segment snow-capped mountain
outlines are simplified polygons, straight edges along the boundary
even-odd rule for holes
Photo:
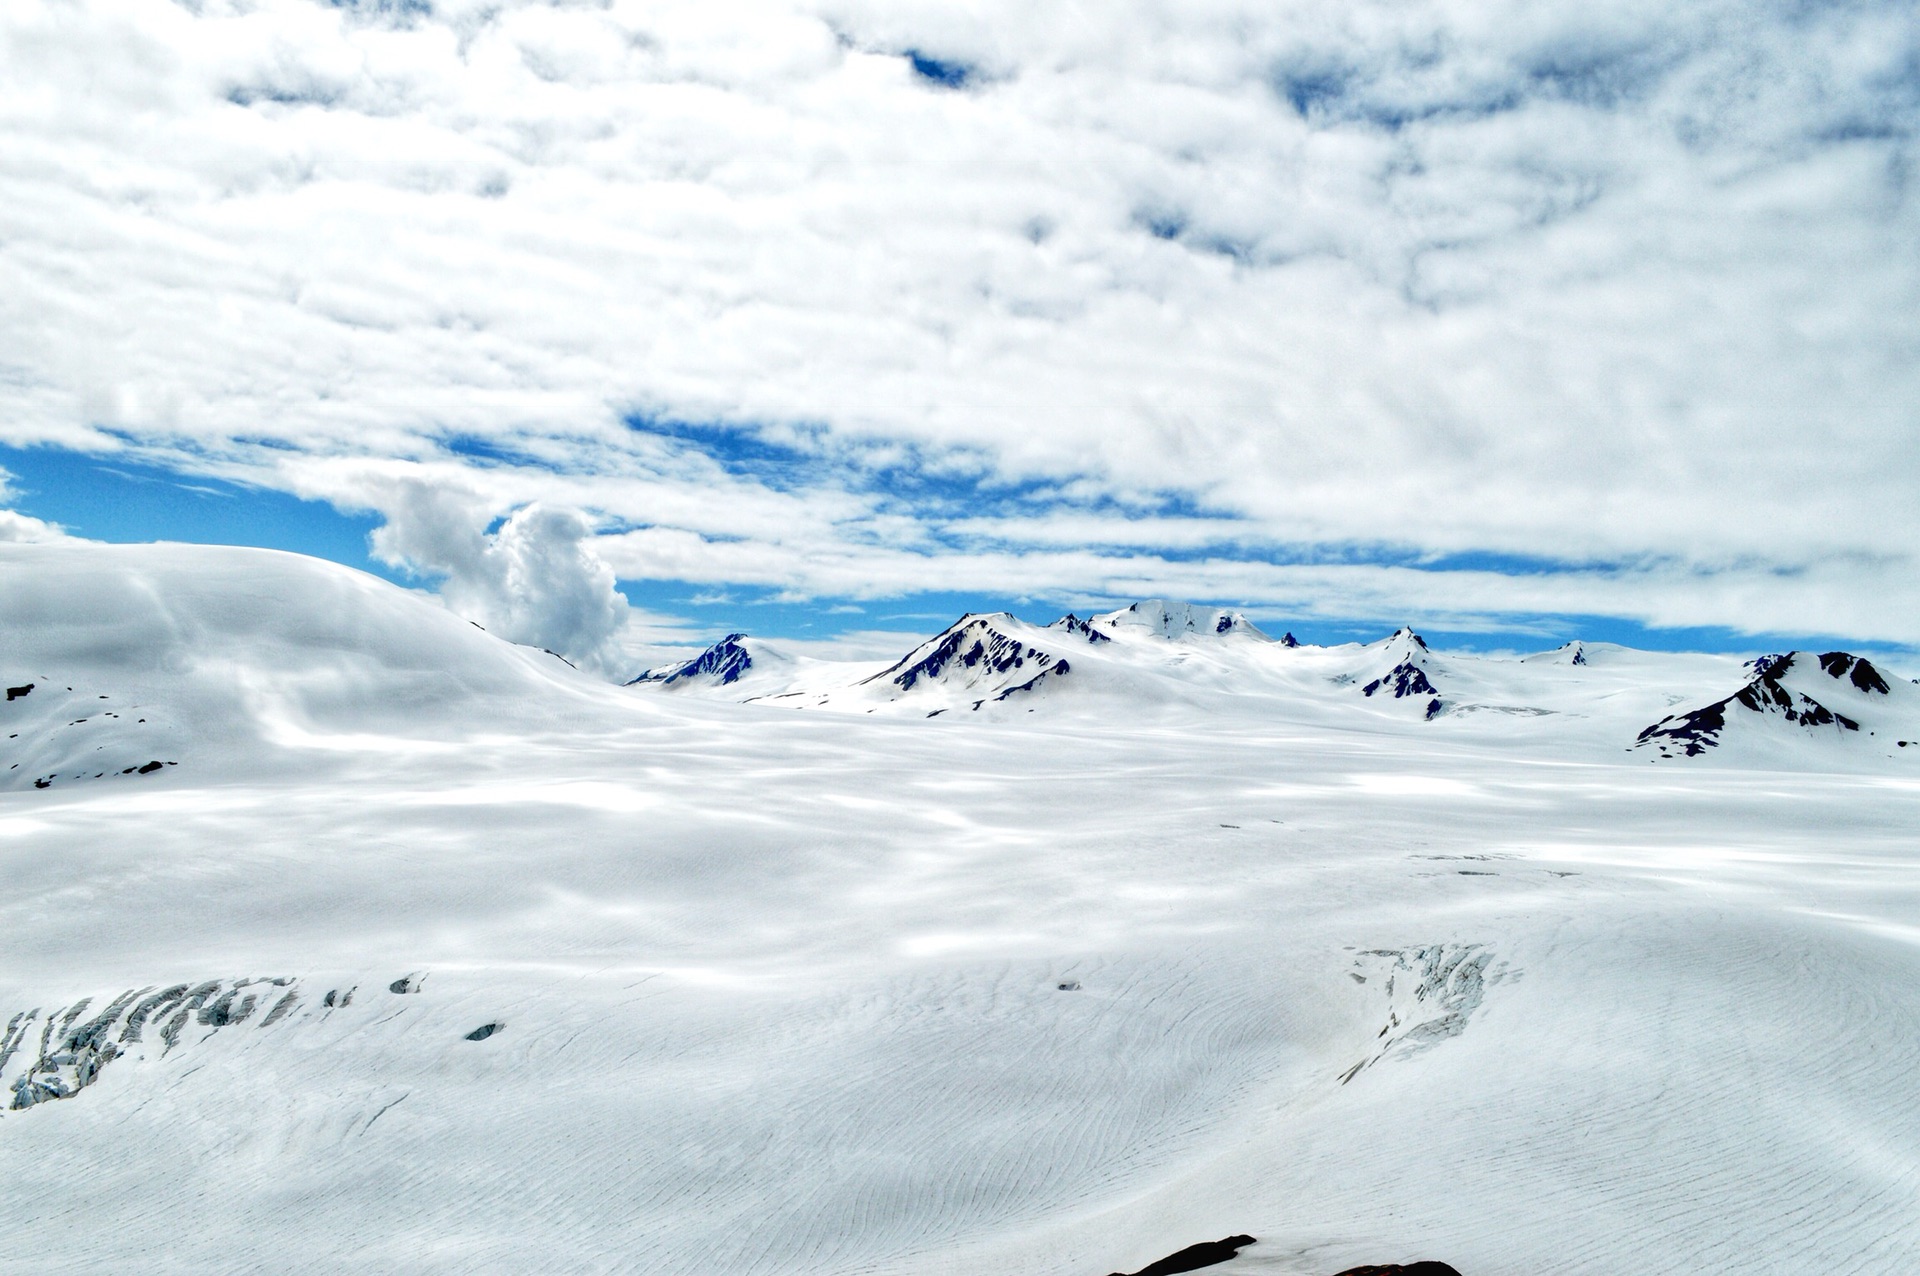
[[[1851,736],[1872,742],[1887,752],[1911,748],[1920,740],[1920,694],[1899,679],[1890,679],[1866,658],[1838,651],[1817,654],[1799,651],[1752,661],[1753,677],[1732,695],[1666,718],[1641,730],[1634,747],[1654,751],[1661,757],[1694,757],[1732,742],[1779,745],[1792,739],[1842,741]]]
[[[1385,700],[1409,700],[1419,707],[1424,717],[1431,719],[1438,716],[1444,707],[1440,692],[1430,676],[1432,654],[1427,643],[1409,626],[1404,626],[1388,638],[1367,648],[1371,661],[1380,671],[1360,684],[1361,693],[1368,698],[1378,696]]]
[[[744,634],[734,633],[726,636],[693,658],[661,670],[647,670],[626,685],[655,684],[665,687],[695,686],[726,687],[736,684],[751,670],[756,668],[753,649],[760,648],[761,660],[758,667],[763,668],[769,662],[764,648]]]

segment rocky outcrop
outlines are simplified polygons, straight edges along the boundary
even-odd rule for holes
[[[1255,1237],[1247,1235],[1235,1235],[1218,1241],[1204,1242],[1186,1247],[1131,1274],[1113,1273],[1112,1276],[1173,1276],[1226,1262],[1238,1255],[1239,1250],[1256,1243]]]
[[[1786,683],[1790,676],[1813,669],[1859,693],[1886,696],[1892,690],[1882,674],[1867,660],[1841,651],[1816,655],[1800,652],[1761,657],[1750,663],[1754,677],[1735,694],[1681,714],[1670,715],[1640,731],[1633,748],[1654,748],[1660,757],[1694,757],[1719,746],[1730,721],[1750,714],[1757,723],[1770,720],[1808,730],[1831,728],[1837,733],[1859,732],[1860,722]]]

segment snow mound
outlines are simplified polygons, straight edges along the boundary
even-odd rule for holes
[[[1527,663],[1575,666],[1589,666],[1592,662],[1592,657],[1587,644],[1578,640],[1570,641],[1555,649],[1522,657],[1523,661]]]
[[[299,555],[252,549],[180,545],[0,544],[0,680],[11,691],[0,712],[0,789],[62,787],[75,782],[146,783],[197,769],[201,780],[286,763],[289,751],[351,747],[344,736],[419,737],[469,733],[478,727],[535,729],[559,723],[582,694],[600,698],[603,685],[550,654],[499,640],[428,599],[351,569]]]

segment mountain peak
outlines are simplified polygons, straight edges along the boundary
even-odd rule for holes
[[[754,665],[752,655],[746,646],[747,634],[732,632],[690,660],[658,671],[648,669],[625,685],[653,684],[670,686],[696,680],[714,686],[732,685]]]

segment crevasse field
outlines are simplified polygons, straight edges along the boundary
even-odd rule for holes
[[[1324,1276],[1356,1264],[1443,1258],[1468,1276],[1556,1273],[1900,1273],[1920,1262],[1920,742],[1920,692],[1903,671],[1805,652],[1773,665],[1591,645],[1510,661],[1428,651],[1408,632],[1366,647],[1288,647],[1227,614],[1154,604],[1060,627],[978,617],[892,666],[823,666],[744,640],[748,663],[617,688],[351,570],[279,553],[174,546],[0,545],[0,671],[10,688],[0,725],[0,1270],[1012,1274],[1105,1276],[1230,1233],[1259,1238],[1218,1271]]]

